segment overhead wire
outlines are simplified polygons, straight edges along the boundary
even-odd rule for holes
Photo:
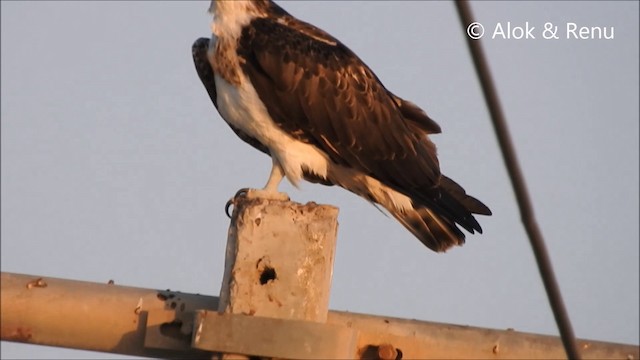
[[[491,116],[493,126],[516,198],[522,221],[529,239],[554,317],[568,358],[579,360],[580,356],[571,323],[563,301],[558,283],[555,276],[550,258],[540,229],[537,224],[524,177],[520,167],[495,85],[480,40],[471,38],[465,29],[465,36],[482,89],[487,106]],[[454,1],[461,22],[464,29],[475,24],[471,8],[467,0]]]

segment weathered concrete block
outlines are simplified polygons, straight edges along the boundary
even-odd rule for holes
[[[338,209],[331,206],[308,203],[304,205],[292,202],[257,198],[238,197],[235,202],[226,251],[225,272],[220,295],[219,312],[269,317],[325,322],[327,317],[336,241]]]

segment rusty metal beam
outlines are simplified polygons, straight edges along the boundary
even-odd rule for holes
[[[215,310],[217,306],[217,298],[176,292],[147,289],[37,276],[8,273],[2,272],[0,297],[1,311],[1,340],[122,354],[136,356],[170,358],[187,357],[196,358],[205,356],[209,353],[190,349],[173,350],[148,348],[144,346],[146,327],[158,330],[166,322],[162,330],[166,333],[172,333],[174,338],[182,336],[190,338],[190,328],[183,334],[190,324],[180,319],[188,319],[191,312],[191,322],[195,309],[208,309]],[[157,319],[149,318],[149,311],[161,312],[168,311],[175,315],[175,322],[166,318]],[[165,343],[172,345],[171,337],[167,337]]]
[[[211,353],[190,348],[195,310],[199,309],[217,311],[217,297],[60,279],[3,272],[1,278],[1,336],[2,340],[149,357],[176,358],[198,358],[209,357]],[[505,330],[496,330],[376,316],[344,312],[330,311],[326,324],[357,331],[358,358],[463,358],[522,359],[563,358],[565,354],[560,338]],[[628,345],[586,340],[577,340],[584,359],[640,359],[639,345]],[[221,336],[231,336],[224,328],[213,327],[214,331],[224,332]]]
[[[331,311],[327,323],[336,325],[341,324],[360,330],[358,345],[360,355],[375,346],[389,344],[402,353],[404,358],[411,359],[419,358],[426,359],[561,359],[566,357],[561,339],[558,337],[527,333],[511,330],[500,330],[448,324],[343,312]],[[583,359],[638,359],[640,351],[639,345],[628,345],[588,340],[578,340]]]

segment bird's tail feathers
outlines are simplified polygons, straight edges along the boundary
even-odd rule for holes
[[[471,233],[483,231],[472,214],[490,215],[491,211],[480,201],[466,194],[463,188],[449,178],[443,176],[435,194],[431,190],[431,195],[404,194],[386,185],[371,177],[358,173],[351,169],[336,166],[331,169],[328,179],[319,179],[305,173],[305,178],[313,182],[320,182],[326,185],[338,185],[374,203],[379,204],[383,207],[425,245],[432,250],[438,252],[443,252],[455,245],[462,245],[465,241],[465,234],[456,226],[459,225]]]
[[[455,245],[463,245],[465,241],[465,235],[452,223],[447,219],[438,215],[433,211],[425,207],[415,207],[412,209],[406,209],[403,211],[398,211],[394,209],[388,209],[395,218],[427,247],[436,252],[443,252]]]
[[[394,190],[383,185],[384,190],[373,195],[374,201],[380,204],[427,247],[436,252],[443,252],[456,245],[460,246],[465,243],[465,234],[459,229],[458,225],[472,234],[476,232],[482,233],[482,229],[473,214],[486,215],[491,215],[490,209],[480,201],[473,197],[466,194],[465,190],[454,181],[443,175],[435,192],[436,196],[415,196],[407,195],[411,200],[411,206],[398,207],[396,202],[387,201],[403,195]],[[375,195],[380,193],[387,194],[384,198]],[[435,194],[432,189],[431,194]]]
[[[471,196],[467,195],[465,191],[461,186],[451,179],[443,175],[441,175],[440,185],[445,192],[470,212],[474,214],[485,215],[492,215],[491,210],[487,206],[477,199]]]

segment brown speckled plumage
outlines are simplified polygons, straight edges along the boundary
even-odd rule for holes
[[[266,109],[273,124],[296,140],[318,149],[334,166],[355,177],[362,177],[365,181],[342,181],[339,177],[319,176],[312,171],[305,170],[304,177],[309,181],[341,186],[371,201],[381,204],[423,243],[434,251],[443,251],[454,245],[464,244],[465,236],[457,225],[472,233],[483,231],[473,214],[491,215],[490,211],[482,202],[468,195],[456,182],[441,174],[435,146],[427,136],[440,132],[440,127],[418,106],[395,95],[387,90],[371,69],[343,44],[321,29],[296,19],[270,0],[260,0],[252,10],[260,15],[252,17],[242,29],[235,42],[219,39],[213,61],[206,57],[209,39],[198,39],[194,45],[193,54],[197,71],[214,104],[218,107],[214,74],[218,75],[231,84],[239,85],[242,78],[249,81]],[[229,124],[239,137],[261,151],[273,156],[268,147],[242,130]],[[382,196],[379,189],[392,193],[398,193],[410,199],[411,208],[405,208]],[[370,189],[361,185],[371,183]]]

